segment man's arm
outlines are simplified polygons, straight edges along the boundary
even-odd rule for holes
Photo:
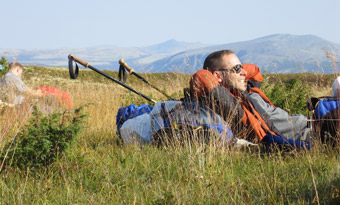
[[[42,91],[39,89],[33,90],[35,89],[28,88],[25,90],[25,94],[33,97],[40,97],[44,96],[42,95]]]

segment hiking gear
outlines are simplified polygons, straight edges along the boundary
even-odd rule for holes
[[[251,103],[255,109],[261,116],[265,121],[270,128],[272,130],[278,135],[283,136],[289,139],[297,139],[299,140],[310,141],[311,133],[312,130],[307,126],[307,117],[303,115],[290,115],[284,110],[278,107],[274,106],[260,89],[256,88],[251,88],[249,94],[245,94],[247,98]]]
[[[245,80],[246,80],[248,85],[248,89],[252,87],[254,87],[261,88],[262,80],[263,82],[263,77],[259,68],[259,67],[253,64],[244,63],[243,65],[243,69],[247,71],[247,76],[246,74]]]
[[[210,71],[206,70],[199,70],[191,77],[190,84],[190,89],[193,96],[196,99],[200,98],[200,97],[206,93],[208,93],[218,85],[218,79],[214,76],[212,75]]]
[[[287,145],[293,148],[300,149],[306,149],[310,150],[311,148],[311,144],[307,142],[301,141],[300,140],[288,139],[284,137],[268,134],[262,139],[262,143],[263,143],[268,147],[275,145]]]
[[[180,141],[184,139],[183,133],[189,134],[187,136],[192,137],[193,132],[205,130],[207,132],[213,132],[225,142],[231,142],[233,138],[232,133],[227,124],[221,117],[208,108],[194,102],[184,101],[168,101],[164,102],[157,102],[150,112],[150,105],[143,105],[139,107],[134,105],[124,108],[120,108],[116,116],[117,131],[122,140],[127,144],[135,142],[143,144],[147,144],[152,142],[156,144],[161,144],[167,141],[176,140]],[[207,134],[203,138],[208,136]]]
[[[245,113],[245,114],[242,119],[242,122],[246,125],[250,125],[250,126],[255,132],[257,137],[260,141],[268,134],[276,135],[280,135],[280,133],[275,128],[268,120],[264,120],[261,114],[255,109],[253,104],[248,100],[247,95],[243,95],[237,90],[232,90],[231,95],[238,96],[242,98],[242,101],[241,106]],[[252,90],[252,92],[257,92],[261,97],[265,96],[263,92],[258,89],[259,90]],[[270,101],[265,101],[269,104]]]
[[[133,71],[135,70],[126,64],[128,63],[125,63],[123,58],[119,60],[119,64],[121,65],[119,69],[119,73],[118,76],[121,81],[121,79],[122,75],[125,81],[124,81],[125,83],[127,78],[125,70],[123,68],[127,69],[129,72],[129,74],[132,74],[136,76],[136,77],[144,82],[153,88],[161,93],[165,96],[170,100],[175,100],[175,99],[168,95],[163,91],[158,88],[150,83],[148,81],[138,74]]]
[[[132,118],[126,121],[122,126],[119,131],[120,137],[123,141],[126,144],[130,144],[137,143],[142,145],[147,144],[149,144],[152,140],[151,117],[149,114],[145,113],[134,118]]]
[[[201,103],[192,100],[186,99],[172,108],[165,103],[160,104],[157,108],[150,113],[153,114],[155,120],[152,121],[155,133],[152,138],[156,144],[167,145],[175,143],[183,144],[186,142],[198,141],[196,142],[206,143],[214,138],[223,144],[226,143],[234,143],[234,137],[228,123],[219,115],[212,110]]]
[[[133,104],[132,104],[127,107],[122,107],[118,110],[116,118],[117,132],[118,136],[120,134],[119,131],[123,124],[128,120],[136,117],[145,113],[150,113],[152,109],[152,106],[150,105],[145,104],[140,106],[137,106]]]
[[[77,58],[71,54],[70,53],[68,57],[69,59],[69,70],[70,76],[72,79],[76,79],[78,75],[79,69],[77,62],[87,68],[87,67],[102,75],[129,90],[151,102],[155,103],[156,101],[145,95],[137,91],[131,87],[120,81],[116,79],[101,71],[90,65],[86,62],[78,58]],[[73,61],[75,61],[76,63],[76,71],[74,74],[73,67]]]
[[[339,102],[337,97],[320,97],[316,99],[320,100],[317,102],[317,105],[314,110],[315,118],[316,119],[321,119],[326,115],[330,113],[339,107]]]
[[[42,94],[44,97],[48,95],[53,95],[56,99],[60,105],[66,108],[70,109],[72,105],[72,99],[69,93],[65,91],[59,89],[55,87],[49,86],[39,86],[38,89],[40,89],[42,92]]]
[[[308,110],[313,111],[312,122],[313,131],[320,136],[322,143],[328,142],[333,143],[339,140],[340,122],[339,124],[340,118],[340,112],[339,108],[340,102],[338,97],[330,97],[324,96],[326,97],[313,98],[309,99],[308,104]]]
[[[127,73],[124,67],[125,66],[120,65],[119,68],[118,76],[118,80],[123,82],[126,83],[127,79]]]

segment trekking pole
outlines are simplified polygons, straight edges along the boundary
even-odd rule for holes
[[[76,79],[78,77],[79,69],[78,65],[76,63],[76,68],[74,73],[73,66],[73,61],[74,61],[82,65],[86,68],[88,67],[89,68],[102,75],[129,90],[151,102],[156,103],[156,101],[145,95],[139,92],[122,82],[99,70],[92,66],[88,63],[76,57],[71,54],[70,53],[68,57],[69,59],[69,70],[70,76],[72,79]]]
[[[155,86],[153,85],[141,76],[133,71],[135,70],[129,66],[128,66],[126,62],[125,63],[123,58],[119,60],[119,64],[129,71],[129,74],[133,74],[134,75],[141,80],[147,84],[161,93],[169,99],[172,100],[176,101],[174,100],[177,100],[173,98],[167,94],[166,93]],[[125,75],[124,78],[126,79]]]

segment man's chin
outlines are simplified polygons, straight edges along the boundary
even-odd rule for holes
[[[237,89],[243,92],[247,90],[247,84],[243,84],[245,85],[238,86],[238,88]]]
[[[246,88],[242,88],[244,89],[238,89],[243,92],[244,92],[248,89]]]

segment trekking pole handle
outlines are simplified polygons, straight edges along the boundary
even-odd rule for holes
[[[70,59],[70,57],[74,59],[74,60],[82,65],[86,68],[89,66],[89,63],[78,58],[74,56],[72,55],[74,54],[70,54],[69,57]]]
[[[119,64],[123,66],[128,70],[130,74],[134,72],[134,69],[127,65],[127,64],[122,57],[119,61]]]

